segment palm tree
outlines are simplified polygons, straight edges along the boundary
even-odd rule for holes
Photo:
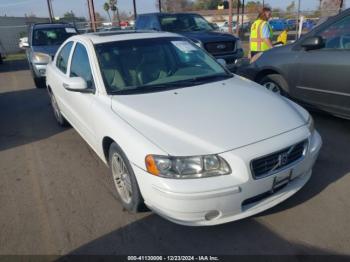
[[[113,13],[113,21],[114,21],[116,17],[117,19],[118,25],[120,24],[119,9],[118,11],[117,4],[117,0],[109,0],[109,6]]]
[[[110,8],[109,3],[105,2],[103,6],[103,8],[106,12],[108,15],[110,21],[111,23],[111,17],[109,12]]]

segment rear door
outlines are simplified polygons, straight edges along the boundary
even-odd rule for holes
[[[297,72],[295,87],[293,91],[293,95],[306,102],[340,115],[350,115],[350,16],[347,15],[315,31],[314,36],[321,36],[324,40],[325,44],[324,48],[308,51],[300,50],[296,60]]]
[[[80,42],[76,42],[76,43],[73,49],[70,61],[70,65],[68,69],[68,78],[77,77],[83,78],[86,82],[89,89],[91,89],[91,92],[76,92],[65,89],[65,97],[70,107],[71,113],[74,120],[75,126],[84,139],[94,148],[96,140],[95,136],[94,127],[94,118],[92,117],[97,94],[96,89],[95,82],[92,71],[87,46]]]
[[[50,84],[60,109],[69,122],[72,122],[73,120],[70,106],[66,98],[66,91],[63,86],[63,83],[67,80],[68,76],[67,77],[68,63],[69,59],[73,45],[73,41],[69,41],[59,50],[54,63],[52,66],[53,70],[50,76]]]

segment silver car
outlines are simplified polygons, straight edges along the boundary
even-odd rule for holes
[[[76,28],[69,24],[63,23],[42,23],[40,24],[34,24],[30,27],[28,37],[28,42],[22,44],[26,51],[27,57],[34,81],[37,88],[41,88],[45,87],[46,65],[51,61],[59,47],[66,39],[73,35],[77,34]]]

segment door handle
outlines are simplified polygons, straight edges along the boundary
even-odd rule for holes
[[[65,83],[63,83],[62,86],[66,89],[70,88],[69,87],[69,84]]]

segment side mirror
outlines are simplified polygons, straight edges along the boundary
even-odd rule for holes
[[[307,50],[311,50],[323,48],[325,44],[321,36],[315,36],[313,37],[306,38],[302,43],[301,46],[305,48]]]
[[[225,67],[227,66],[227,64],[225,60],[221,58],[218,58],[217,61],[218,63]]]
[[[29,43],[27,42],[22,42],[22,47],[24,48],[28,48],[29,47]]]
[[[67,90],[74,92],[87,93],[92,93],[95,91],[91,88],[88,88],[87,86],[87,82],[81,77],[71,77],[63,83],[63,87]]]

